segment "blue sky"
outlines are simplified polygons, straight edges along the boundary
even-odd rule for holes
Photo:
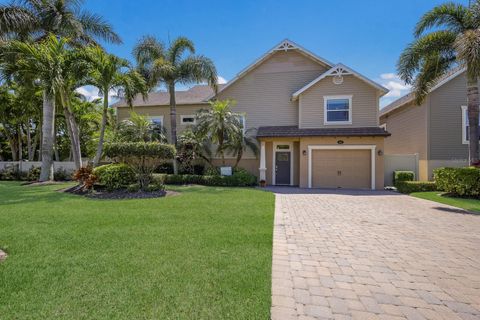
[[[211,1],[164,0],[86,0],[85,5],[90,11],[101,14],[112,24],[125,43],[119,46],[107,45],[108,50],[120,56],[130,59],[132,47],[142,35],[151,34],[166,42],[178,36],[186,36],[193,40],[199,53],[206,55],[215,62],[220,76],[227,80],[231,79],[241,70],[283,39],[288,38],[331,62],[341,62],[393,90],[382,103],[390,101],[406,93],[405,86],[394,76],[396,61],[404,46],[412,40],[412,30],[420,16],[435,5],[446,2],[446,0],[301,0],[294,1],[274,0]],[[457,2],[468,4],[468,0],[457,0]]]

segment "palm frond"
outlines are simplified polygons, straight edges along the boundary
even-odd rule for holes
[[[453,48],[456,38],[456,34],[449,31],[436,31],[417,39],[406,47],[402,53],[397,63],[397,70],[399,75],[402,80],[409,84],[413,83],[415,75],[420,69],[424,59],[434,53],[441,55],[447,58],[455,57],[454,46]]]
[[[25,8],[19,6],[11,5],[0,5],[0,35],[6,35],[10,33],[25,33],[33,31],[37,26],[38,22],[36,18],[33,13]]]
[[[151,36],[144,36],[135,46],[133,50],[133,55],[140,66],[152,65],[154,60],[160,59],[164,57],[164,46],[162,42],[158,41],[155,37]]]
[[[457,37],[454,46],[458,54],[457,58],[467,69],[467,74],[469,78],[474,79],[480,75],[480,29],[473,29],[466,31]]]
[[[122,40],[118,34],[114,32],[112,25],[107,22],[99,15],[84,11],[79,14],[78,19],[82,27],[85,34],[90,36],[93,38],[99,38],[108,42],[116,44],[121,44]]]
[[[177,81],[184,84],[204,82],[207,82],[215,91],[217,87],[217,79],[218,77],[216,68],[212,60],[202,55],[198,55],[196,56],[191,56],[182,61],[178,67],[178,74],[179,76]]]
[[[468,8],[461,4],[457,4],[452,2],[437,6],[423,15],[420,20],[416,25],[414,33],[416,37],[420,36],[428,29],[438,27],[444,27],[451,32],[458,34],[469,28],[472,23],[471,19],[471,15]]]
[[[188,51],[189,53],[194,54],[195,52],[195,48],[193,42],[189,39],[185,37],[178,37],[171,43],[167,54],[167,58],[173,65],[177,64],[180,60],[183,54]]]

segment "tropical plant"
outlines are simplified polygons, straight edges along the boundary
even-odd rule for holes
[[[150,87],[153,88],[161,84],[165,85],[170,96],[170,103],[171,143],[177,146],[176,100],[175,93],[177,83],[185,85],[196,83],[207,82],[216,92],[217,88],[217,72],[213,62],[208,58],[202,55],[195,55],[195,48],[192,41],[184,37],[180,37],[176,39],[166,49],[163,43],[150,36],[145,36],[135,47],[133,52],[138,64],[140,72],[145,76]]]
[[[213,166],[211,159],[212,157],[211,145],[209,141],[202,136],[198,131],[195,131],[191,128],[186,128],[178,138],[177,157],[181,165],[187,168],[183,171],[191,172],[195,171],[194,170],[196,160],[202,160]]]
[[[85,83],[95,86],[103,97],[103,110],[100,131],[96,153],[92,165],[97,166],[101,158],[102,154],[108,115],[109,101],[109,95],[112,91],[119,92],[131,107],[133,100],[137,94],[142,94],[145,99],[148,89],[145,81],[141,74],[131,67],[131,64],[126,60],[105,52],[100,46],[95,46],[87,49],[84,53],[84,57],[87,61],[89,66],[89,76]]]
[[[4,41],[10,39],[30,40],[39,41],[51,37],[51,33],[58,38],[67,37],[74,39],[74,44],[96,43],[97,38],[108,42],[121,43],[120,37],[114,32],[112,28],[101,16],[82,10],[82,0],[24,0],[0,6],[0,36]],[[40,181],[53,180],[53,175],[52,169],[55,113],[55,93],[50,89],[44,89],[43,96],[42,141],[42,167]],[[15,62],[15,56],[8,61]],[[55,82],[55,78],[48,81]]]
[[[234,166],[235,169],[238,165],[244,154],[248,149],[252,150],[255,156],[258,158],[259,150],[256,138],[252,134],[256,129],[252,128],[244,131],[239,131],[234,135],[231,138],[226,145],[226,151],[231,153],[235,156],[236,160]]]
[[[469,148],[470,164],[477,164],[479,160],[479,146],[478,139],[479,117],[479,108],[478,77],[480,73],[480,1],[476,0],[474,4],[468,7],[460,4],[448,3],[437,6],[423,15],[416,26],[414,34],[416,39],[406,47],[399,59],[397,66],[400,77],[408,84],[412,84],[416,95],[416,100],[419,105],[428,93],[430,88],[438,82],[440,78],[456,67],[466,67],[467,85],[466,89],[468,105],[469,133],[470,138]],[[427,34],[427,30],[433,30]]]
[[[166,143],[167,141],[164,127],[157,123],[153,123],[145,116],[132,112],[131,111],[129,119],[124,120],[119,123],[114,135],[113,140],[116,142],[157,142]]]
[[[197,123],[195,130],[203,139],[207,139],[216,145],[216,154],[221,156],[222,164],[225,165],[225,152],[232,147],[234,143],[233,141],[243,134],[243,126],[240,120],[241,115],[232,111],[231,106],[235,102],[230,100],[217,101],[210,102],[211,108],[200,110],[197,114]]]
[[[36,41],[44,39],[51,33],[59,37],[67,37],[73,39],[80,44],[86,44],[95,43],[99,39],[113,43],[121,43],[121,39],[113,30],[112,26],[108,23],[99,15],[86,11],[82,8],[83,0],[23,0],[19,1],[13,1],[9,4],[5,5],[0,5],[0,36],[4,39],[32,39]]]

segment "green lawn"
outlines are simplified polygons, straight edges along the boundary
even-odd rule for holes
[[[480,200],[475,199],[463,198],[458,198],[443,196],[441,192],[418,192],[410,194],[415,197],[433,201],[453,206],[464,209],[470,211],[476,212],[480,212]]]
[[[10,255],[0,266],[0,319],[268,319],[270,306],[271,260],[274,203],[273,194],[253,189],[241,189],[198,187],[176,187],[181,195],[158,199],[130,200],[97,200],[56,192],[59,186],[21,186],[17,183],[0,182],[0,246]]]

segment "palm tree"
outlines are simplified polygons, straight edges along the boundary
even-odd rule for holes
[[[480,1],[476,0],[473,5],[467,7],[460,4],[448,3],[437,6],[422,16],[416,26],[414,34],[416,39],[404,49],[397,64],[398,73],[405,82],[412,85],[416,96],[416,101],[419,105],[428,93],[430,88],[444,75],[456,67],[466,68],[467,84],[466,90],[468,106],[469,132],[469,155],[471,164],[478,164],[479,160],[479,107],[478,78],[480,74]],[[433,31],[426,33],[427,29]]]
[[[106,53],[103,49],[98,46],[94,46],[87,49],[84,55],[89,65],[89,76],[86,82],[98,88],[99,92],[103,95],[103,113],[97,150],[92,165],[97,166],[102,156],[105,132],[107,122],[109,102],[109,93],[112,91],[120,92],[129,105],[132,106],[133,100],[137,94],[142,94],[145,99],[148,89],[143,77],[136,70],[132,69],[129,62],[114,55]]]
[[[243,127],[240,121],[241,114],[232,112],[230,107],[233,102],[229,100],[222,101],[218,100],[216,101],[210,102],[212,108],[200,110],[197,114],[197,123],[195,130],[200,136],[210,140],[210,141],[217,146],[216,153],[221,156],[222,164],[225,165],[225,152],[233,146],[228,144],[241,135],[243,135]]]
[[[149,121],[147,117],[136,113],[132,111],[128,120],[125,120],[119,123],[113,140],[127,142],[158,142],[165,143],[167,139],[165,135],[164,128],[160,126]]]
[[[78,44],[95,43],[99,39],[114,43],[121,43],[120,37],[114,32],[112,27],[100,16],[81,9],[82,0],[21,0],[10,4],[0,6],[0,36],[1,40],[16,39],[31,39],[38,41],[48,38],[52,34],[58,37],[70,37]],[[42,172],[40,176],[40,182],[53,178],[52,168],[53,164],[53,151],[48,148],[53,148],[55,111],[55,101],[54,92],[50,90],[43,93],[42,150]],[[47,82],[56,82],[54,78]]]
[[[252,128],[248,130],[247,129],[244,133],[243,130],[237,132],[226,145],[226,151],[231,153],[235,156],[236,160],[234,166],[235,169],[238,165],[244,154],[248,149],[252,150],[255,156],[257,157],[259,152],[258,146],[256,140],[250,133],[256,129]]]
[[[162,43],[153,37],[147,36],[142,39],[135,47],[133,52],[139,66],[141,73],[145,76],[150,87],[155,87],[162,83],[166,86],[170,96],[171,143],[177,146],[176,102],[175,95],[176,84],[179,83],[185,85],[196,83],[207,82],[216,92],[217,88],[217,71],[212,61],[208,58],[202,55],[195,55],[195,48],[192,41],[184,37],[180,37],[174,40],[166,50]]]
[[[81,9],[84,0],[21,0],[15,1],[7,5],[0,5],[0,36],[4,39],[15,38],[20,39],[32,38],[37,41],[46,38],[49,34],[53,34],[59,37],[67,37],[73,39],[80,44],[87,44],[96,43],[96,39],[101,39],[108,42],[121,44],[121,38],[114,32],[112,26],[108,23],[99,15]]]

